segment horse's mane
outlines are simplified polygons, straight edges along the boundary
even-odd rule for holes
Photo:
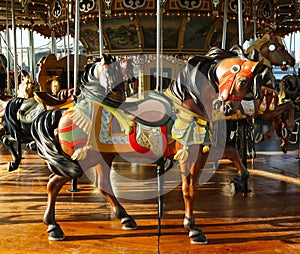
[[[235,57],[239,57],[243,59],[248,59],[248,56],[244,51],[242,47],[238,45],[234,45],[228,50],[222,49],[218,47],[213,47],[208,51],[209,52],[205,55],[215,60],[221,60],[227,58]]]
[[[121,96],[125,94],[120,88],[123,82],[120,67],[116,62],[116,58],[110,55],[103,55],[103,58],[96,58],[90,63],[86,64],[84,69],[84,73],[81,79],[81,93],[79,97],[79,100],[87,97],[92,100],[100,101],[111,106],[119,106],[125,99]],[[97,66],[99,63],[103,65],[108,65],[112,68],[111,70],[103,69],[108,72],[104,74],[104,78],[107,78],[107,82],[104,84],[100,83],[104,80],[98,77],[99,73],[97,73]]]

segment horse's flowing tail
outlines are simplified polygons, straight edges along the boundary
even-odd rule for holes
[[[36,142],[38,154],[47,162],[48,167],[53,173],[64,176],[69,177],[73,179],[82,176],[82,170],[78,163],[68,158],[62,153],[58,139],[55,134],[55,130],[58,126],[59,121],[63,114],[66,109],[57,109],[50,111],[46,111],[40,114],[35,120],[32,125],[31,132],[33,137]]]
[[[4,128],[7,133],[9,133],[12,138],[16,140],[19,140],[22,132],[21,128],[21,124],[18,118],[18,117],[17,113],[25,99],[23,98],[15,98],[8,102],[8,103],[5,109],[4,118]]]

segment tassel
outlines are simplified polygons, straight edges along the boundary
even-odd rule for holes
[[[266,96],[264,96],[262,101],[259,107],[259,110],[263,112],[266,110]]]
[[[188,148],[189,147],[185,146],[177,152],[174,156],[174,159],[180,161],[178,162],[183,163],[187,160],[188,156]]]
[[[87,156],[88,149],[89,150],[93,147],[89,146],[85,146],[76,150],[75,151],[71,157],[72,160],[82,160],[86,158]]]
[[[276,110],[275,109],[275,94],[273,93],[272,101],[271,102],[269,106],[269,110],[272,111]]]
[[[204,146],[202,150],[203,153],[205,154],[209,152],[210,151],[210,147],[208,146]]]

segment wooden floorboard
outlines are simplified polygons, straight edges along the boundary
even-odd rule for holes
[[[111,253],[142,254],[163,253],[168,254],[221,253],[271,253],[300,253],[300,188],[298,150],[293,150],[285,155],[278,152],[263,152],[258,154],[256,159],[247,161],[251,175],[249,183],[252,192],[246,196],[238,195],[233,197],[230,192],[229,180],[237,175],[231,163],[225,160],[221,162],[219,168],[205,184],[199,186],[195,210],[196,222],[206,235],[209,241],[208,245],[192,245],[182,224],[184,211],[178,171],[175,167],[165,183],[165,188],[168,192],[164,195],[161,237],[157,236],[158,230],[156,188],[156,173],[154,167],[134,165],[130,166],[121,162],[115,162],[112,178],[116,191],[128,213],[134,216],[139,227],[133,231],[122,231],[120,222],[115,218],[108,203],[93,185],[93,171],[88,171],[79,181],[78,186],[82,189],[78,192],[67,191],[72,187],[70,183],[64,187],[59,196],[57,204],[56,217],[66,236],[65,241],[49,241],[46,227],[42,221],[47,198],[46,187],[49,172],[44,162],[33,152],[24,151],[24,159],[19,169],[13,172],[7,172],[6,167],[10,157],[2,146],[0,153],[0,253],[27,254],[37,253],[68,254]],[[131,178],[130,184],[117,177]],[[133,198],[137,196],[149,198],[144,200]]]

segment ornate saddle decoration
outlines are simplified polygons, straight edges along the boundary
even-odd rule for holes
[[[36,102],[34,98],[28,98],[30,99],[25,99],[18,112],[18,116],[21,122],[22,122],[26,124],[31,124],[34,120],[40,113],[44,111],[44,109],[42,105]]]
[[[262,97],[263,98],[259,99],[258,108],[259,112],[257,113],[261,114],[265,111],[268,110],[273,111],[275,110],[277,105],[278,105],[278,92],[274,89],[266,86],[262,86]]]

